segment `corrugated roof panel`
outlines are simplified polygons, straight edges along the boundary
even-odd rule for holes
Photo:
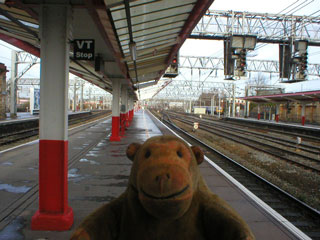
[[[148,1],[140,1],[146,3],[134,6],[131,2],[130,5],[130,9],[131,15],[133,18],[137,16],[142,16],[159,12],[163,13],[170,12],[170,10],[176,11],[179,8],[184,8],[188,6],[188,5],[195,4],[196,1],[192,0],[176,0],[172,1],[156,1],[151,3]],[[112,11],[114,21],[122,20],[126,19],[126,17],[124,8],[120,9],[116,9],[111,8],[111,13]]]
[[[146,23],[154,20],[166,18],[182,14],[187,14],[191,12],[193,8],[194,4],[189,4],[183,7],[168,9],[159,11],[147,12],[145,14],[141,15],[137,15],[131,16],[132,24],[134,25],[142,23]],[[120,28],[127,26],[125,11],[120,11],[122,12],[116,13],[112,12],[112,16],[118,17],[118,20],[114,20],[115,25],[117,29]]]
[[[168,23],[164,25],[160,25],[155,27],[149,28],[144,28],[133,30],[133,37],[136,38],[141,36],[152,35],[155,33],[157,33],[173,29],[177,30],[175,31],[177,32],[184,24],[184,22],[180,21],[178,22],[172,23]],[[128,36],[128,34],[121,34],[119,33],[118,35],[121,40],[123,36]]]
[[[25,31],[25,32],[27,31],[21,28],[21,27],[14,23],[9,20],[8,20],[4,18],[0,18],[0,23],[2,28],[3,27],[5,26],[11,29],[11,28],[14,29],[20,29],[21,31]],[[37,32],[40,30],[37,28],[35,28],[28,26],[29,28],[30,29],[35,32]]]
[[[173,45],[177,43],[177,38],[181,32],[193,8],[197,1],[193,0],[159,1],[151,1],[141,0],[130,3],[130,10],[133,42],[136,42],[137,58],[137,64],[138,76],[143,75],[147,72],[158,71],[158,67],[155,71],[155,64],[162,67],[169,55]],[[133,69],[129,47],[130,38],[129,33],[126,13],[124,5],[116,8],[112,8],[110,9],[114,22],[114,24],[122,50],[125,56],[129,69]],[[130,70],[130,76],[135,79],[135,72]]]
[[[5,5],[1,5],[1,8],[6,11],[14,17],[20,20],[28,22],[34,24],[38,24],[37,20],[33,19],[26,11],[20,9],[8,7]]]
[[[173,37],[170,35],[174,35],[178,36],[178,34],[181,30],[181,28],[178,29],[173,29],[167,30],[160,32],[148,35],[146,34],[139,37],[134,38],[134,41],[137,42],[145,41],[155,39],[160,39],[164,40],[165,39]],[[128,44],[129,44],[129,38],[122,37],[124,38],[120,40],[121,45]]]
[[[172,16],[164,19],[158,19],[151,21],[146,22],[133,25],[132,28],[133,32],[141,31],[158,27],[163,26],[171,26],[172,24],[176,24],[178,23],[183,24],[183,22],[187,19],[188,15],[184,13],[184,14],[176,16]],[[127,34],[128,33],[128,29],[126,25],[125,27],[119,28],[117,31],[119,35]]]
[[[145,41],[144,40],[144,44],[138,43],[137,44],[137,49],[141,50],[153,48],[165,44],[171,43],[173,46],[176,42],[176,36],[172,37],[173,38],[158,41],[158,39],[147,41],[149,42]],[[123,48],[124,52],[128,52],[129,51],[129,47],[128,46],[124,46]]]
[[[165,24],[169,22],[185,21],[188,17],[189,15],[189,11],[185,12],[180,13],[168,16],[164,16],[157,18],[151,15],[147,17],[148,19],[140,17],[140,20],[136,16],[134,23],[132,23],[133,30],[136,30],[136,28],[140,29],[141,28],[148,28],[157,26]],[[117,27],[118,31],[122,30],[123,29],[127,29],[127,25],[126,21],[118,21],[117,23]],[[146,21],[140,21],[141,20],[148,20]]]

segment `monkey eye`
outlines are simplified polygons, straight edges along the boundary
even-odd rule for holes
[[[151,154],[150,150],[147,150],[145,153],[145,158],[149,158]]]
[[[181,150],[178,150],[177,153],[178,157],[182,158],[183,155],[182,154]]]

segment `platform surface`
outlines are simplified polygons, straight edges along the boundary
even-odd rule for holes
[[[304,129],[315,129],[320,130],[320,125],[316,124],[313,124],[305,123],[305,125],[300,124],[302,123],[290,122],[285,122],[281,121],[277,122],[274,120],[262,119],[258,120],[257,118],[253,118],[235,117],[227,117],[227,118],[236,120],[240,121],[244,121],[251,122],[249,121],[256,122],[266,124],[283,126],[294,127]]]
[[[158,135],[167,134],[168,130],[145,111],[141,110],[136,112],[133,120],[124,137],[120,142],[110,142],[109,137],[111,125],[111,118],[100,120],[96,124],[74,129],[69,131],[69,204],[74,212],[74,223],[71,230],[61,232],[51,231],[30,231],[30,221],[32,216],[38,208],[38,142],[36,141],[10,151],[0,152],[0,240],[47,239],[68,239],[73,231],[87,215],[100,206],[119,196],[126,188],[132,162],[126,157],[125,152],[128,145],[133,142],[141,143],[150,137]],[[215,169],[207,162],[203,162],[200,166],[201,171],[210,189],[228,202],[245,220],[249,225],[258,240],[277,239],[298,239],[280,224],[264,210],[259,207],[256,203]]]

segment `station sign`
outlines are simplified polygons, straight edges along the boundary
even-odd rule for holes
[[[95,52],[95,40],[93,39],[74,39],[73,43],[74,55],[74,59],[77,60],[85,60],[92,61],[94,60]]]

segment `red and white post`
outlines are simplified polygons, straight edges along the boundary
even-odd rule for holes
[[[250,107],[250,102],[247,100],[246,99],[245,106],[245,118],[249,118],[250,110],[249,111]]]
[[[260,104],[258,104],[258,111],[257,109],[258,114],[257,118],[259,121],[261,117],[260,110]]]
[[[69,59],[69,43],[68,43],[72,14],[70,6],[64,5],[42,5],[40,13],[41,55],[40,107],[39,166],[39,209],[32,218],[31,227],[34,230],[48,230],[61,231],[70,229],[73,223],[73,211],[68,205],[68,121],[67,109],[68,95]]]
[[[112,83],[112,88],[113,88],[112,92],[113,96],[112,105],[112,127],[111,132],[110,141],[119,141],[121,140],[120,135],[120,85],[121,87],[120,82],[119,80],[113,80]]]
[[[129,127],[128,109],[128,85],[126,84],[122,84],[121,93],[121,113],[123,117],[124,121],[124,130],[127,127]]]
[[[305,123],[305,105],[307,104],[303,103],[300,105],[302,105],[301,114],[301,123],[304,127]]]
[[[133,119],[133,111],[134,113],[133,106],[133,101],[131,96],[129,99],[128,105],[129,111],[128,110],[129,114],[129,121],[131,122]]]
[[[121,105],[120,114],[121,128],[120,132],[121,137],[124,137],[125,129],[129,126],[127,113],[128,107],[128,85],[126,84],[122,84],[121,87]]]

